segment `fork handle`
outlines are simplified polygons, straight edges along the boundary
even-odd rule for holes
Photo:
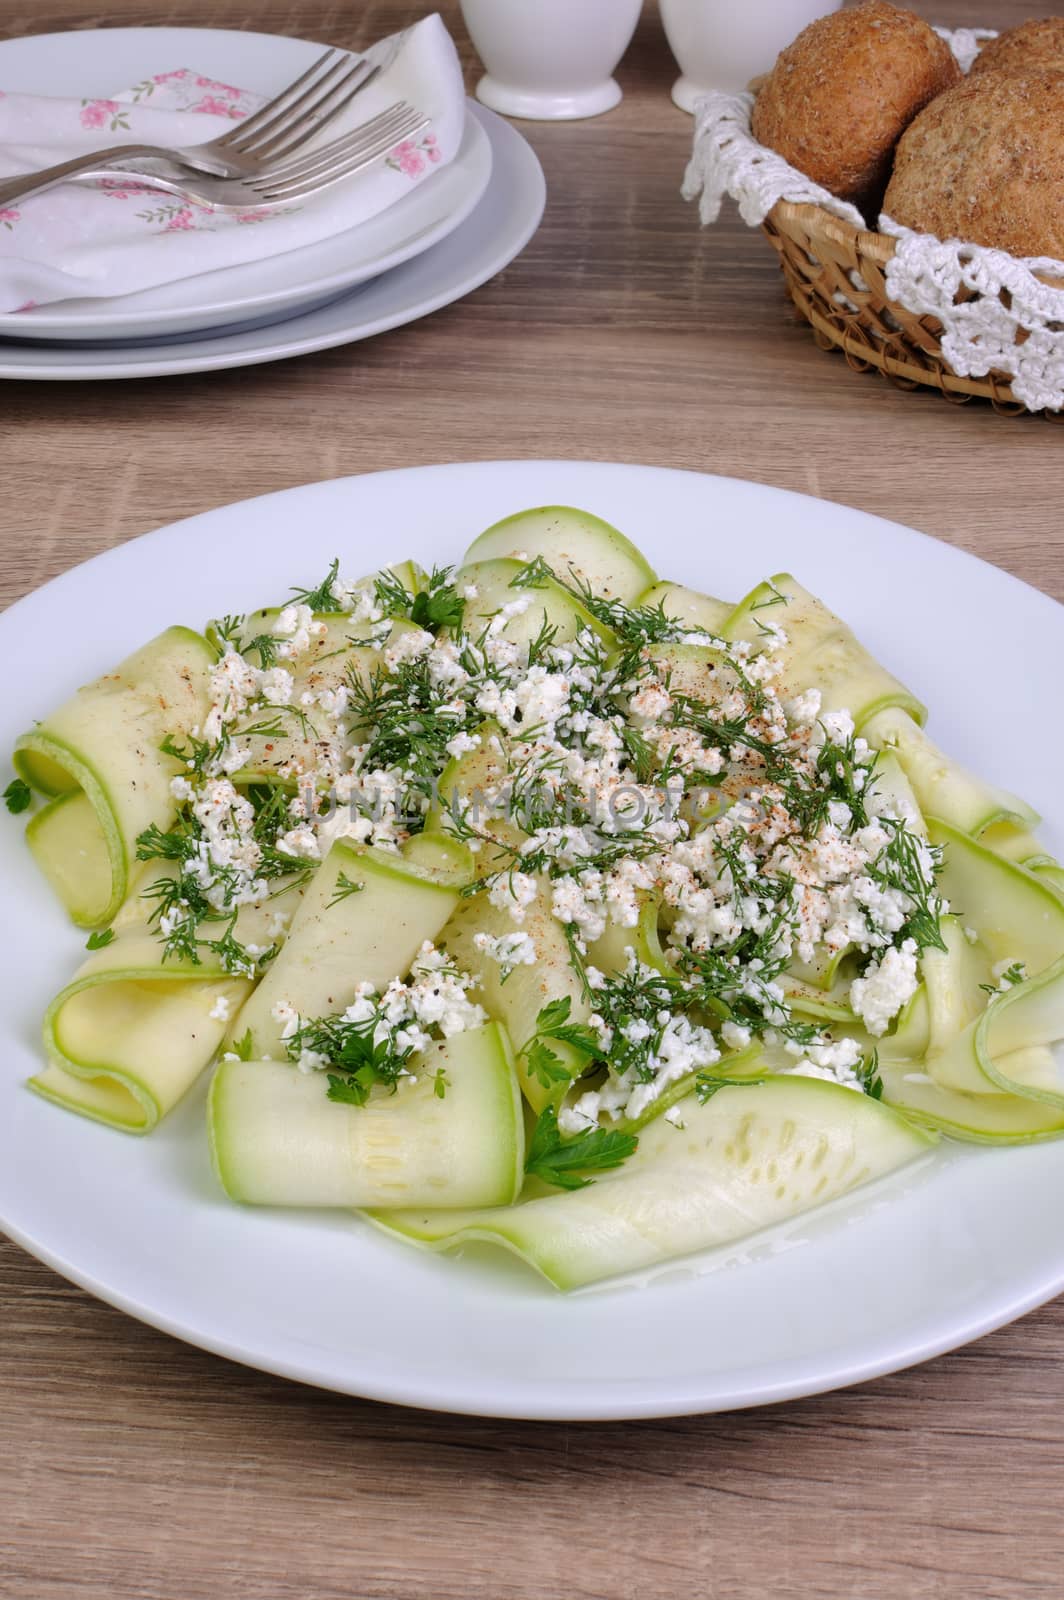
[[[147,157],[164,159],[172,163],[178,159],[174,151],[146,145],[127,144],[87,154],[50,167],[0,182],[0,208],[14,201],[25,199],[85,172],[104,167],[113,168],[128,160]],[[136,175],[149,185],[153,182],[150,174]]]

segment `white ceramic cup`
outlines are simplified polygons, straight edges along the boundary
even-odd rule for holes
[[[587,118],[606,112],[621,100],[621,90],[611,76],[633,35],[643,0],[461,0],[461,8],[469,32],[487,71],[476,87],[477,98],[490,108],[513,117],[542,120]]]
[[[712,89],[736,93],[744,90],[752,78],[771,69],[779,52],[810,22],[840,8],[840,0],[740,0],[659,0],[666,36],[683,74],[672,87],[672,99],[684,111],[693,112],[696,99]]]

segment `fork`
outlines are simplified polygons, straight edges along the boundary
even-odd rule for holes
[[[170,149],[157,146],[126,144],[99,151],[0,183],[0,206],[18,197],[23,199],[77,175],[133,160],[160,159],[220,178],[246,179],[262,175],[304,146],[341,113],[381,70],[379,65],[330,49],[294,82],[223,137],[194,146]]]
[[[200,175],[131,171],[124,175],[192,203],[223,211],[246,212],[269,209],[285,203],[302,201],[367,168],[394,149],[397,144],[412,137],[430,125],[431,119],[405,102],[399,102],[357,130],[260,176],[240,179],[218,179]],[[96,173],[81,173],[83,178],[115,176],[121,169],[112,167]],[[0,204],[5,197],[0,189]]]

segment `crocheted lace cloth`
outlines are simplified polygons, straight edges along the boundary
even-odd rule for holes
[[[913,232],[882,216],[878,228],[898,241],[884,275],[890,299],[918,316],[931,315],[942,324],[941,351],[955,373],[967,377],[984,377],[993,371],[1008,374],[1014,395],[1031,411],[1064,409],[1064,289],[1044,284],[1036,274],[1064,279],[1064,263],[1047,258],[1018,259],[1006,252]],[[697,106],[693,152],[681,190],[688,201],[700,197],[700,217],[707,224],[717,220],[725,194],[734,198],[745,223],[758,227],[778,200],[815,204],[862,230],[868,225],[856,208],[820,187],[751,137],[752,95],[714,92],[702,97]],[[975,58],[981,40],[995,36],[992,30],[940,30],[965,73]]]

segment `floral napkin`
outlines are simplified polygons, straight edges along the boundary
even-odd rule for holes
[[[0,209],[0,313],[26,310],[63,300],[118,296],[291,251],[347,230],[385,210],[456,155],[461,141],[465,114],[463,79],[452,40],[438,15],[432,15],[403,33],[380,42],[365,54],[388,63],[376,78],[314,142],[327,144],[402,98],[431,118],[431,125],[414,139],[398,143],[383,163],[301,204],[233,214],[189,204],[119,173],[98,182],[69,183]],[[218,137],[262,103],[261,97],[183,67],[156,75],[110,98],[58,99],[0,90],[0,176],[12,176],[51,165],[85,151],[123,143],[187,145]]]

